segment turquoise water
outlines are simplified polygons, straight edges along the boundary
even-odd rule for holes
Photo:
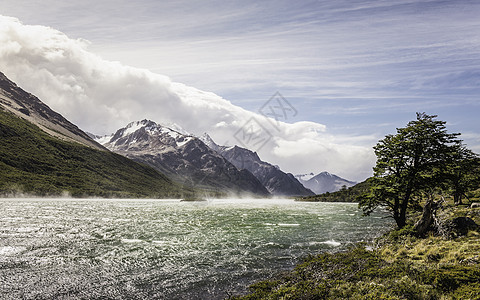
[[[308,254],[345,249],[351,243],[371,240],[386,230],[392,223],[380,213],[364,218],[356,204],[336,203],[304,203],[283,199],[231,199],[202,202],[180,202],[176,200],[140,200],[16,199],[8,200],[2,199],[0,203],[0,298],[9,299],[222,299],[230,295],[244,292],[248,284],[291,268]]]

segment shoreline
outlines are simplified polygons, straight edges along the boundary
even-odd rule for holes
[[[291,271],[267,280],[257,282],[249,287],[250,293],[242,296],[234,296],[228,299],[238,300],[265,299],[392,299],[480,299],[480,229],[469,231],[465,234],[448,238],[430,235],[424,238],[414,237],[412,225],[400,230],[394,229],[377,238],[373,244],[357,243],[347,250],[331,253],[326,252],[308,257],[305,261],[300,263]],[[470,216],[480,225],[480,208],[450,207],[441,213],[441,217],[446,219],[461,216]]]

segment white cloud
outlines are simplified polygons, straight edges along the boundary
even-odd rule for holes
[[[145,70],[126,66],[116,62],[107,61],[86,50],[89,44],[86,40],[71,39],[59,31],[47,27],[23,25],[18,19],[0,16],[0,70],[23,88],[35,94],[47,104],[83,129],[98,134],[110,133],[132,121],[146,118],[163,123],[175,122],[196,135],[208,131],[218,143],[245,144],[254,150],[258,150],[260,158],[279,165],[286,171],[296,173],[328,171],[353,180],[363,180],[368,176],[374,159],[370,148],[352,145],[329,134],[324,125],[312,122],[300,122],[289,124],[282,122],[275,122],[257,113],[251,112],[237,106],[217,95],[171,81],[168,77]],[[252,138],[244,133],[251,127],[254,131]]]

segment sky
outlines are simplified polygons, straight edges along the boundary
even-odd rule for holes
[[[295,1],[98,1],[45,1],[1,0],[0,5],[1,24],[0,31],[0,70],[86,131],[107,135],[129,122],[145,118],[160,122],[175,122],[194,134],[209,133],[218,144],[237,144],[257,150],[261,158],[279,166],[286,172],[301,173],[328,171],[351,180],[361,181],[370,175],[375,162],[372,147],[379,140],[415,118],[415,112],[426,112],[446,121],[449,132],[460,132],[468,147],[480,154],[480,98],[480,1],[379,0]]]

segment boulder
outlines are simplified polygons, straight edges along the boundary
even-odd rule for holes
[[[454,236],[452,237],[465,235],[467,234],[469,230],[476,230],[480,229],[480,226],[472,219],[468,217],[457,217],[447,222],[446,226],[450,236]]]

